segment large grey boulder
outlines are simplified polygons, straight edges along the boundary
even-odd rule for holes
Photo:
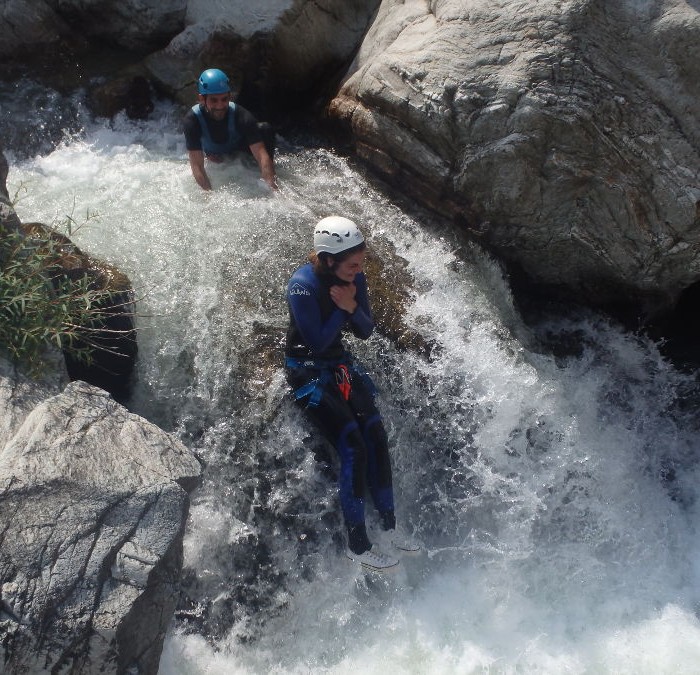
[[[53,8],[50,3],[44,0],[3,0],[0,16],[0,59],[10,58],[17,55],[44,48],[49,45],[54,46],[64,37],[70,34],[70,29]]]
[[[211,66],[225,70],[237,88],[244,87],[256,91],[258,98],[289,103],[290,95],[299,95],[318,88],[324,79],[345,70],[381,0],[258,0],[254,3],[244,0],[232,0],[226,3],[211,3],[206,0],[190,0],[187,7],[186,26],[165,48],[149,56],[145,61],[150,77],[183,103],[194,103],[196,96],[195,82],[201,71]]]
[[[640,301],[651,310],[676,299],[681,290],[700,279],[700,115],[700,15],[696,4],[678,0],[565,0],[479,1],[473,0],[384,0],[340,91],[329,108],[332,115],[350,124],[360,154],[402,189],[464,225],[501,256],[519,266],[536,282],[567,288],[594,302]]]
[[[0,59],[41,56],[43,50],[51,50],[64,41],[76,45],[88,40],[101,41],[142,54],[162,46],[183,29],[188,0],[62,0],[58,2],[47,0],[4,0],[0,14]]]
[[[57,352],[52,354],[47,354],[47,361],[51,363],[51,371],[46,373],[41,379],[33,379],[27,376],[19,369],[5,359],[0,357],[0,449],[3,449],[32,410],[49,397],[59,394],[70,380],[60,358],[60,354]]]
[[[187,7],[187,0],[61,0],[58,6],[61,17],[90,38],[104,39],[112,44],[141,53],[160,47],[183,28]]]
[[[69,384],[62,393],[44,399],[23,418],[19,411],[26,410],[41,394],[0,375],[0,394],[4,393],[6,407],[15,411],[9,424],[4,425],[0,457],[0,658],[7,672],[156,673],[165,632],[177,603],[183,531],[187,511],[188,495],[200,476],[200,466],[192,454],[176,439],[117,404],[105,391],[79,381]],[[8,391],[19,391],[20,401],[11,396],[8,407]]]

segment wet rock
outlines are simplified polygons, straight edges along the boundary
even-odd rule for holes
[[[28,377],[14,366],[4,359],[0,357],[0,448],[4,448],[6,444],[32,410],[47,398],[59,394],[68,382],[67,375],[58,362],[53,369],[47,371],[41,379],[33,379]]]
[[[82,382],[71,383],[58,396],[45,389],[45,399],[24,416],[17,411],[25,411],[41,393],[0,373],[0,392],[12,392],[8,406],[16,411],[3,429],[0,457],[0,578],[1,587],[0,628],[1,659],[7,672],[125,672],[156,673],[165,632],[177,602],[182,550],[182,534],[187,511],[187,492],[199,481],[200,464],[179,441],[118,405],[106,392]]]
[[[533,281],[568,290],[591,303],[638,301],[648,312],[672,304],[682,290],[700,278],[700,121],[694,111],[699,91],[700,14],[682,0],[656,0],[640,6],[621,0],[603,3],[592,0],[480,3],[384,0],[343,85],[328,111],[347,124],[356,137],[358,153],[394,184],[460,224],[501,257],[519,266]]]
[[[57,45],[62,39],[70,34],[71,29],[55,10],[51,3],[40,0],[16,0],[3,3],[3,10],[0,14],[0,59],[12,58],[18,54],[25,53],[31,50],[44,48]]]
[[[87,276],[91,290],[104,292],[104,297],[92,306],[94,317],[90,325],[82,326],[81,337],[73,342],[75,348],[92,347],[89,360],[77,359],[72,352],[64,351],[66,366],[71,379],[80,379],[105,389],[120,400],[128,396],[138,351],[135,321],[135,299],[132,285],[128,277],[114,266],[86,254],[62,234],[40,223],[26,223],[21,226],[26,237],[40,241],[50,241],[51,256],[46,261],[46,275],[55,283],[65,277],[76,280]]]
[[[82,33],[93,41],[103,41],[115,46],[128,49],[140,53],[144,53],[163,46],[184,27],[187,4],[187,0],[62,0],[57,10],[61,18],[68,22],[74,30]]]
[[[367,257],[365,270],[372,297],[372,310],[378,332],[386,336],[399,348],[414,351],[429,357],[433,348],[418,331],[411,328],[405,317],[407,307],[410,303],[415,292],[413,276],[407,271],[408,263],[394,252],[392,244],[384,241],[381,256],[371,255]]]
[[[7,161],[2,150],[2,146],[0,146],[0,236],[3,229],[10,231],[17,231],[20,227],[20,221],[13,207],[8,194],[6,181],[9,169]]]
[[[134,75],[124,74],[97,86],[90,93],[90,100],[92,109],[97,115],[110,118],[123,109],[130,120],[147,119],[154,109],[153,94],[148,80],[142,75],[138,74]]]
[[[101,387],[119,398],[127,398],[138,352],[135,323],[135,299],[132,285],[128,277],[115,267],[86,254],[71,242],[69,238],[40,223],[21,223],[10,203],[6,190],[7,163],[4,156],[0,150],[0,226],[6,230],[20,232],[28,241],[49,242],[40,249],[52,254],[45,259],[47,277],[55,283],[61,278],[77,279],[88,276],[91,290],[105,291],[104,300],[93,307],[95,316],[91,326],[83,326],[83,336],[73,344],[78,348],[89,345],[94,346],[90,361],[79,360],[69,352],[65,352],[66,367],[71,378],[83,380]]]
[[[231,2],[217,6],[215,12],[203,4],[192,3],[188,6],[187,25],[164,49],[149,56],[145,61],[151,77],[182,103],[191,105],[196,99],[196,80],[201,71],[209,67],[217,67],[226,71],[241,97],[242,103],[258,113],[279,107],[286,114],[297,100],[326,87],[328,78],[339,80],[356,49],[380,0],[288,0],[284,2]]]

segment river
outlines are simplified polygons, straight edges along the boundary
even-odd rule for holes
[[[211,171],[216,190],[205,195],[192,180],[180,131],[180,112],[161,101],[148,122],[91,119],[79,95],[68,99],[25,81],[21,87],[2,89],[10,190],[21,220],[54,223],[72,217],[76,244],[125,270],[137,288],[140,351],[131,409],[180,437],[206,464],[203,484],[193,495],[186,535],[183,599],[167,638],[160,668],[162,675],[254,673],[620,673],[657,675],[700,672],[700,572],[697,377],[674,370],[652,342],[591,311],[553,317],[535,327],[524,324],[515,308],[506,276],[496,261],[419,210],[395,203],[348,158],[312,142],[281,138],[277,162],[281,190],[273,195],[260,183],[254,163],[241,159]],[[382,576],[364,573],[345,558],[333,476],[335,468],[289,398],[280,364],[280,344],[288,321],[283,289],[292,270],[307,258],[314,221],[335,212],[360,222],[376,257],[402,259],[402,273],[391,279],[406,292],[405,322],[431,349],[430,355],[398,347],[381,332],[351,347],[375,378],[391,444],[399,521],[425,546],[421,555],[404,558],[399,572]],[[569,345],[554,353],[543,344]]]

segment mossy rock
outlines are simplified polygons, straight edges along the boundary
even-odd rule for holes
[[[381,242],[381,256],[373,253],[367,256],[365,269],[371,296],[371,303],[377,330],[388,338],[400,349],[413,351],[429,357],[434,346],[427,342],[423,336],[411,328],[405,321],[406,307],[410,301],[414,286],[414,280],[408,269],[408,262],[395,253],[393,245],[388,242]]]
[[[69,376],[73,380],[79,379],[107,390],[118,400],[122,400],[128,396],[132,376],[138,352],[135,322],[135,300],[133,288],[128,276],[112,265],[83,252],[66,236],[41,223],[24,223],[21,230],[27,238],[45,242],[49,240],[53,243],[45,247],[44,254],[48,252],[46,274],[55,283],[61,277],[75,280],[87,276],[90,281],[90,290],[105,291],[105,301],[94,308],[100,312],[100,317],[93,325],[84,327],[86,341],[77,346],[95,345],[89,362],[78,359],[64,350],[64,356]]]

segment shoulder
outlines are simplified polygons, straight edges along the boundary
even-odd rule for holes
[[[242,106],[236,104],[235,111],[235,121],[238,127],[247,131],[255,131],[257,128],[257,120],[255,116]]]
[[[183,119],[183,126],[185,130],[194,130],[199,129],[199,122],[195,113],[193,109],[190,109],[185,115]]]
[[[299,296],[303,297],[308,296],[315,295],[318,285],[318,279],[314,272],[311,263],[307,263],[295,271],[288,282],[288,296]]]
[[[358,286],[367,287],[367,281],[366,276],[364,272],[359,272],[361,273],[356,274],[354,281],[355,285]]]
[[[237,103],[232,105],[235,107],[235,114],[237,119],[244,120],[250,120],[257,121],[255,117],[248,109]]]
[[[201,109],[200,104],[195,104],[188,109],[184,116],[184,120],[196,120],[199,112],[201,115]]]

